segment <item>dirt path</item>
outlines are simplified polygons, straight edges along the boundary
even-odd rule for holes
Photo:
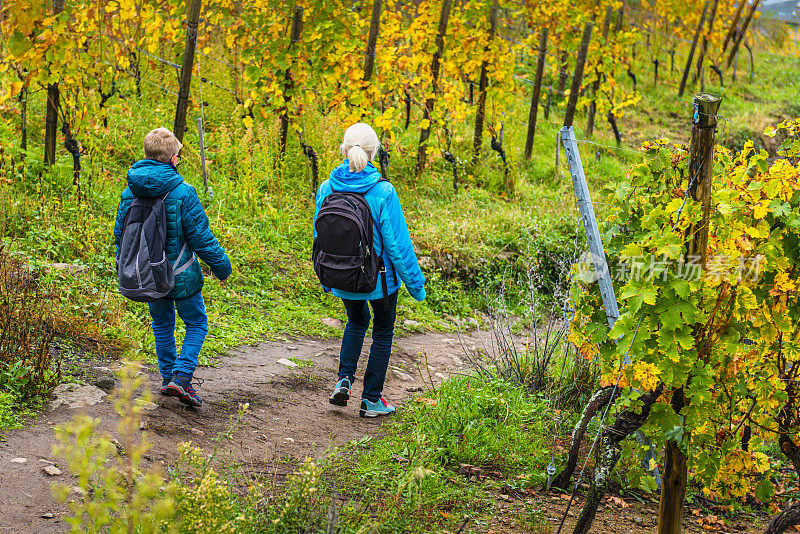
[[[333,407],[327,401],[338,364],[339,342],[306,338],[267,342],[229,352],[216,367],[201,368],[196,375],[206,380],[199,390],[206,402],[200,410],[185,407],[174,398],[154,395],[154,404],[144,417],[152,447],[146,459],[146,465],[158,464],[167,469],[177,457],[178,444],[189,441],[209,452],[217,445],[216,437],[227,430],[241,403],[249,403],[250,409],[229,439],[221,440],[216,461],[235,467],[237,474],[272,477],[279,481],[293,470],[301,458],[322,456],[331,448],[368,436],[378,436],[386,419],[363,419],[357,416],[361,383],[354,385],[354,398],[346,408]],[[25,429],[6,432],[7,441],[0,443],[0,533],[61,533],[69,531],[64,518],[68,509],[53,499],[50,486],[53,482],[71,483],[64,463],[52,455],[54,440],[53,426],[70,420],[82,413],[101,419],[100,430],[115,436],[118,418],[109,399],[79,410],[63,406],[49,410]],[[485,346],[486,334],[474,333],[460,337],[454,334],[422,334],[396,338],[384,395],[399,407],[416,395],[432,380],[437,382],[452,374],[467,372],[463,351]],[[532,491],[528,494],[498,495],[502,512],[484,532],[514,534],[531,532],[519,519],[530,513],[531,505],[540,511],[543,525],[535,532],[555,532],[564,511],[567,495],[555,495]],[[655,533],[657,502],[640,503],[609,498],[601,506],[592,531],[612,534]],[[685,531],[763,532],[764,521],[735,521],[725,529],[712,511],[697,512],[687,508],[684,524]],[[584,500],[578,495],[562,532],[571,532]],[[161,376],[148,369],[149,387],[156,392]],[[65,473],[48,476],[42,469],[54,464]],[[289,358],[300,364],[293,368],[278,362]],[[363,373],[366,357],[359,362],[359,373]],[[94,368],[107,373],[107,363]],[[24,457],[25,463],[11,462]]]
[[[346,408],[333,407],[327,401],[338,364],[339,340],[298,339],[264,343],[231,351],[216,367],[198,369],[197,376],[206,380],[199,390],[205,401],[200,409],[187,408],[171,397],[153,396],[154,406],[146,412],[145,420],[152,446],[146,461],[169,466],[177,456],[177,444],[188,441],[207,450],[215,448],[213,438],[228,428],[231,417],[237,413],[239,403],[249,403],[249,412],[220,453],[221,461],[235,461],[243,473],[282,475],[292,471],[295,459],[320,456],[331,447],[340,446],[351,440],[379,434],[383,420],[362,419],[358,415],[361,382],[356,382],[353,391],[354,398]],[[49,410],[27,428],[6,433],[7,442],[0,442],[0,532],[41,533],[66,532],[68,526],[63,518],[68,509],[53,499],[50,486],[54,482],[69,483],[70,478],[62,461],[51,454],[54,441],[53,426],[65,422],[82,413],[101,419],[100,430],[116,435],[117,418],[109,398],[79,410],[63,406]],[[465,371],[463,345],[469,349],[482,346],[486,336],[475,333],[460,337],[454,334],[422,334],[396,338],[383,396],[400,406],[423,389],[425,384]],[[160,374],[149,369],[149,384],[154,392],[160,386]],[[58,475],[47,475],[42,468],[55,464],[65,473]],[[300,364],[293,368],[278,362],[282,359],[291,359]],[[367,358],[361,357],[359,375],[363,372]],[[23,458],[25,463],[11,462]]]

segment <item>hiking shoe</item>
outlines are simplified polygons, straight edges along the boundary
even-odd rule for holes
[[[159,391],[160,394],[166,396],[170,395],[167,389],[167,387],[171,381],[171,378],[162,378],[162,384]]]
[[[376,403],[362,398],[361,403],[360,411],[359,413],[361,417],[375,417],[392,414],[396,410],[394,406],[389,405],[385,399],[382,396]]]
[[[180,373],[175,373],[166,388],[168,395],[178,397],[179,401],[190,406],[200,406],[203,401],[192,386],[193,376]],[[199,379],[195,379],[198,385],[203,382]]]
[[[329,403],[338,406],[346,406],[350,396],[351,381],[345,377],[338,381],[332,394],[329,399]]]

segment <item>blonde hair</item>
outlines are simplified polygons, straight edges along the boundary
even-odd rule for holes
[[[178,154],[183,145],[171,131],[165,128],[156,128],[148,133],[144,139],[144,154],[146,159],[151,159],[165,163],[169,162],[175,154]]]
[[[371,161],[376,157],[380,144],[377,134],[372,127],[364,123],[355,123],[346,129],[341,146],[342,155],[349,160],[350,168],[350,172],[361,172],[366,166]]]

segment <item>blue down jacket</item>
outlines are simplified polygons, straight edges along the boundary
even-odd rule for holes
[[[226,279],[232,272],[231,264],[224,250],[210,230],[208,218],[194,188],[185,182],[172,164],[147,159],[136,162],[130,169],[127,175],[128,187],[123,191],[118,209],[114,231],[115,244],[119,252],[123,220],[134,197],[151,198],[167,194],[165,202],[167,229],[166,252],[168,260],[174,264],[185,242],[188,248],[177,263],[178,267],[190,259],[193,252],[209,266],[216,277],[221,280]],[[176,276],[175,287],[165,298],[174,299],[185,299],[197,293],[203,288],[203,276],[199,262],[195,257],[192,266]]]
[[[387,270],[387,288],[390,295],[398,290],[402,280],[412,297],[421,302],[427,296],[424,288],[425,278],[420,269],[396,189],[389,181],[380,182],[381,174],[370,162],[362,172],[354,173],[349,170],[349,162],[346,158],[343,163],[332,171],[328,180],[322,183],[317,192],[315,206],[315,221],[325,198],[333,191],[363,193],[372,213],[373,221],[373,250],[380,252]],[[375,290],[371,293],[354,293],[333,289],[333,294],[340,298],[352,300],[374,300],[383,297],[382,285],[379,281]]]

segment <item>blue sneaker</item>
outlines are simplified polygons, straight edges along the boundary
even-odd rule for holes
[[[395,407],[388,404],[386,400],[382,397],[376,402],[372,402],[366,399],[361,399],[360,416],[363,417],[376,417],[390,414],[396,411]]]
[[[198,407],[202,404],[202,400],[195,390],[192,386],[193,376],[180,373],[175,373],[166,388],[167,395],[178,397],[179,401],[190,406]],[[202,383],[202,380],[196,378],[198,385]]]
[[[160,389],[159,392],[161,395],[168,396],[169,394],[167,390],[167,387],[171,381],[171,378],[162,378],[162,384]]]
[[[338,381],[332,394],[329,399],[329,403],[338,406],[346,406],[350,396],[351,381],[345,377]]]

